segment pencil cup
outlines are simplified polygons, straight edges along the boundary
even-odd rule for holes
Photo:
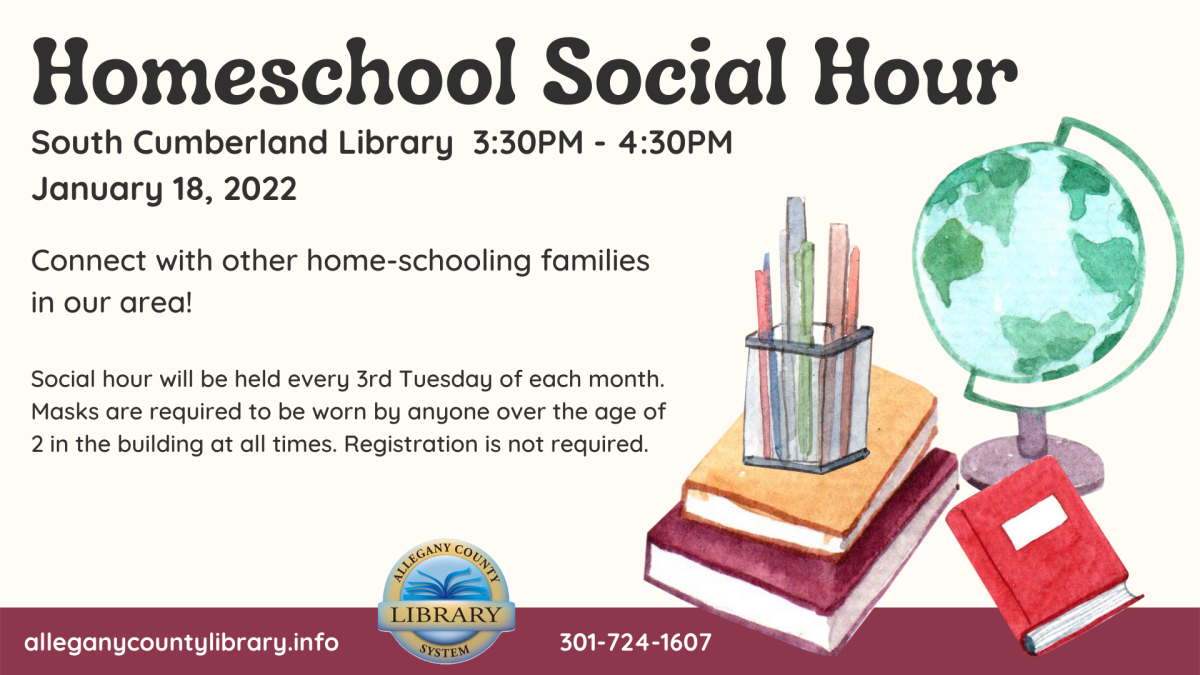
[[[867,430],[873,328],[865,326],[846,336],[826,344],[782,340],[782,326],[775,326],[769,339],[761,339],[756,331],[745,338],[748,352],[744,425],[744,464],[824,474],[868,457]]]

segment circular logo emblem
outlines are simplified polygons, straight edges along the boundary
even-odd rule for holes
[[[383,600],[378,606],[378,626],[380,630],[391,632],[400,645],[412,654],[429,662],[447,664],[463,662],[479,655],[494,643],[501,633],[515,628],[515,605],[510,602],[505,578],[493,559],[477,547],[459,540],[443,539],[424,543],[410,550],[396,563],[385,585]]]

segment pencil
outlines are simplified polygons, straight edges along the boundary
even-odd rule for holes
[[[846,300],[846,291],[849,245],[848,229],[845,224],[835,223],[830,225],[825,344],[827,345],[843,337]],[[822,361],[821,372],[823,381],[821,403],[821,463],[827,463],[836,459],[840,452],[840,440],[836,436],[841,418],[840,412],[841,402],[836,374],[837,359],[827,358]]]
[[[760,407],[762,422],[763,452],[764,458],[771,458],[772,452],[771,419],[770,415],[769,358],[767,351],[759,349],[759,373]],[[771,330],[770,305],[770,295],[768,281],[763,271],[755,271],[757,310],[758,334],[760,340],[768,340]]]
[[[787,328],[786,339],[796,341],[796,334],[804,334],[801,317],[801,298],[798,292],[802,278],[795,262],[804,245],[807,241],[805,203],[804,197],[789,197],[787,201],[786,244],[787,249],[784,258],[788,262],[785,270],[788,290],[783,299],[786,303],[784,307],[784,324]]]
[[[796,409],[795,386],[795,356],[786,352],[780,354],[781,368],[779,372],[781,395],[781,426],[776,428],[776,432],[781,438],[781,459],[790,459],[792,454],[791,449],[791,428],[788,421],[795,419]],[[792,266],[791,260],[787,253],[789,233],[787,227],[779,233],[779,246],[781,265],[779,276],[780,307],[782,315],[780,335],[784,341],[790,340],[788,298],[795,290],[790,283]]]
[[[798,342],[813,344],[813,332],[814,283],[815,277],[814,266],[815,248],[812,242],[807,241],[802,244],[800,253],[796,254],[795,263],[800,301],[796,319],[797,333],[794,338]],[[813,404],[813,368],[812,357],[800,355],[797,369],[798,373],[797,402],[797,430],[798,452],[807,458],[813,453],[812,436],[814,415]]]
[[[779,458],[784,456],[783,452],[786,448],[782,433],[784,421],[779,382],[779,360],[777,351],[773,349],[769,352],[769,390],[771,407],[772,433],[774,456]],[[773,340],[773,323],[771,300],[771,280],[769,260],[769,254],[764,254],[764,262],[763,275],[766,285],[766,306],[768,333],[767,340]]]
[[[844,358],[841,413],[841,457],[850,453],[850,431],[853,400],[855,351],[852,347],[844,352]],[[849,335],[856,331],[858,326],[859,299],[860,255],[859,247],[855,246],[850,250],[847,277],[847,287],[846,302],[843,326],[843,335]]]
[[[780,277],[782,324],[784,340],[795,341],[804,333],[801,329],[801,275],[799,254],[806,240],[805,203],[803,197],[788,197],[787,203],[785,228],[780,234],[780,258],[783,262]],[[798,377],[798,362],[807,358],[783,352],[781,370],[783,411],[782,428],[788,432],[782,434],[784,458],[796,460],[799,452],[799,438],[792,438],[798,429],[798,415],[806,413],[799,412]]]

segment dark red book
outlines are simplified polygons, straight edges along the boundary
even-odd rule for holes
[[[1128,572],[1056,460],[1048,455],[957,505],[945,519],[1022,647],[1035,655],[1062,645],[1144,597],[1127,589]]]
[[[845,645],[953,497],[957,487],[957,458],[949,452],[935,448],[923,459],[888,500],[851,549],[838,560],[804,554],[793,549],[683,518],[678,504],[648,532],[645,580],[703,609],[819,654],[837,654]]]

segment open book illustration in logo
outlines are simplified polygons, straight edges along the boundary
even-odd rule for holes
[[[1048,456],[1033,463],[991,487],[963,501],[948,513],[946,521],[1021,645],[1029,654],[1036,655],[1059,647],[1144,597],[1129,590],[1127,571],[1056,459]]]
[[[1160,342],[1173,316],[1181,292],[1183,275],[1183,243],[1173,206],[1154,174],[1134,151],[1110,134],[1079,120],[1064,118],[1054,141],[1021,144],[978,156],[954,170],[938,186],[923,207],[914,238],[913,267],[917,290],[929,325],[948,354],[970,373],[965,395],[968,400],[1017,414],[1019,435],[983,442],[965,453],[962,463],[963,479],[981,490],[1047,454],[1056,458],[1082,495],[1102,487],[1105,469],[1099,455],[1080,443],[1047,434],[1046,413],[1079,403],[1114,386],[1139,367]],[[1141,221],[1133,201],[1110,171],[1090,157],[1065,145],[1073,128],[1085,132],[1109,145],[1137,168],[1156,193],[1175,240],[1175,284],[1170,303],[1153,337],[1131,364],[1104,384],[1057,404],[1028,407],[1005,403],[975,392],[977,378],[1025,384],[1063,379],[1087,368],[1109,355],[1130,329],[1142,297],[1146,263]]]
[[[503,632],[514,630],[516,609],[509,597],[507,582],[494,560],[476,546],[454,539],[441,539],[424,543],[408,551],[393,567],[385,585],[383,600],[378,606],[378,629],[391,633],[399,644],[413,655],[430,662],[444,664],[459,663],[476,657],[488,649]]]
[[[470,574],[474,570],[469,567],[465,569],[449,573],[443,581],[420,570],[416,570],[419,575],[426,577],[430,581],[414,581],[410,579],[403,589],[402,599],[407,600],[471,599],[490,600],[490,595],[485,586],[471,585],[482,581],[482,576],[476,576],[463,580],[451,583],[456,577]]]

